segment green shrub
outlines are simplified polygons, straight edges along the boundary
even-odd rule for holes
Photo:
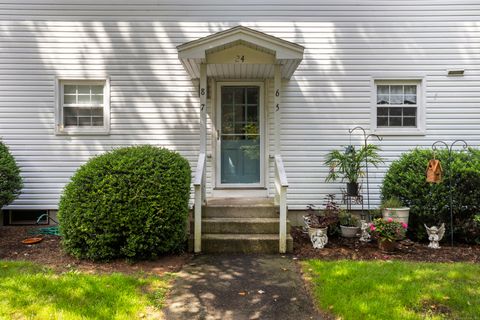
[[[77,257],[95,260],[107,260],[119,257],[134,259],[150,258],[160,254],[182,250],[185,243],[191,175],[190,167],[188,161],[175,152],[162,148],[151,146],[133,146],[114,150],[93,158],[78,169],[71,181],[65,188],[59,204],[59,215],[61,230],[63,234],[63,245],[66,251]]]
[[[447,150],[437,151],[436,156],[441,162],[444,170],[444,178],[442,183],[432,184],[426,182],[426,170],[428,162],[433,156],[433,152],[429,150],[421,150],[417,149],[402,155],[400,159],[392,163],[385,177],[381,191],[382,199],[397,198],[404,204],[410,208],[409,233],[416,239],[423,240],[427,238],[423,224],[432,225],[437,225],[441,222],[445,222],[448,227],[450,223],[450,207],[448,185],[452,183],[454,222],[454,231],[456,240],[469,243],[480,241],[480,231],[474,219],[476,214],[480,213],[480,151],[473,149],[462,152],[452,152],[452,163],[447,167],[448,154]]]
[[[14,158],[10,153],[8,147],[4,143],[0,141],[0,209],[4,206],[9,204],[19,195],[23,185],[22,183],[22,179],[20,175],[20,170],[16,163]]]

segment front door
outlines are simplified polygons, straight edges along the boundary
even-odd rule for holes
[[[263,87],[261,83],[248,84],[224,83],[218,83],[219,98],[217,130],[217,186],[224,187],[263,187],[264,183],[263,174],[263,114],[262,109]]]

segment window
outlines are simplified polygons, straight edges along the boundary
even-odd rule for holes
[[[423,127],[422,106],[421,100],[422,92],[422,82],[419,80],[407,80],[403,81],[389,80],[374,80],[373,113],[372,117],[373,122],[372,124],[375,129],[384,133],[420,133]]]
[[[58,87],[58,103],[59,105],[57,115],[57,133],[64,134],[97,134],[108,133],[109,129],[109,86],[107,80],[97,80],[93,81],[87,80],[59,80]]]

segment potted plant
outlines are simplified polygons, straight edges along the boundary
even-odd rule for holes
[[[403,205],[403,204],[397,197],[392,197],[382,202],[381,209],[382,207],[382,215],[384,219],[392,218],[395,221],[402,223],[408,224],[409,214],[410,208]]]
[[[341,235],[344,237],[348,238],[352,238],[356,237],[360,230],[359,224],[359,220],[348,211],[344,209],[340,211],[339,215],[339,219],[341,231]]]
[[[386,220],[381,218],[376,218],[370,225],[370,232],[373,238],[377,240],[379,248],[383,251],[394,251],[396,246],[396,241],[404,238],[407,227],[406,223],[394,221],[391,217]]]
[[[383,162],[378,153],[379,149],[376,145],[369,144],[361,147],[358,151],[354,146],[347,146],[344,151],[334,150],[327,154],[326,159],[324,163],[330,167],[330,171],[325,180],[326,182],[335,181],[340,178],[343,181],[347,181],[347,194],[350,196],[358,196],[359,186],[359,179],[364,176],[366,165],[371,164],[376,167]]]
[[[334,194],[330,194],[326,196],[326,200],[324,204],[324,208],[323,212],[316,212],[314,204],[308,206],[309,213],[303,217],[304,221],[310,239],[312,239],[312,236],[318,233],[325,235],[326,239],[324,245],[327,243],[328,239],[327,235],[329,232],[328,227],[331,226],[337,225],[338,221],[338,214],[340,210],[340,206],[336,203]]]

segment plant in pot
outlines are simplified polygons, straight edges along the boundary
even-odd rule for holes
[[[406,233],[407,225],[406,223],[394,221],[391,217],[386,220],[382,218],[376,218],[370,225],[370,233],[374,239],[378,241],[379,248],[383,251],[394,251],[396,247],[396,241],[404,238]]]
[[[382,211],[382,215],[384,219],[392,218],[395,221],[402,223],[408,224],[409,214],[410,208],[403,205],[403,204],[397,197],[392,197],[383,201],[381,207]]]
[[[353,215],[348,211],[344,209],[342,209],[339,214],[339,219],[341,231],[341,235],[344,237],[348,238],[352,238],[356,237],[360,230],[358,218]]]
[[[350,196],[358,196],[359,186],[359,179],[365,175],[365,169],[368,164],[370,164],[376,167],[383,161],[378,153],[381,150],[376,145],[369,144],[361,147],[358,150],[352,145],[346,147],[344,151],[334,150],[327,154],[324,164],[330,167],[330,171],[325,180],[326,182],[333,181],[340,179],[347,182],[347,194]]]
[[[323,234],[325,239],[322,248],[328,241],[327,234],[331,234],[336,230],[331,230],[327,227],[332,227],[338,225],[338,216],[340,209],[339,205],[335,202],[335,196],[331,194],[326,196],[326,200],[324,204],[324,210],[317,213],[313,205],[308,205],[309,213],[303,217],[306,227],[309,236],[313,244],[313,237],[317,234]]]

